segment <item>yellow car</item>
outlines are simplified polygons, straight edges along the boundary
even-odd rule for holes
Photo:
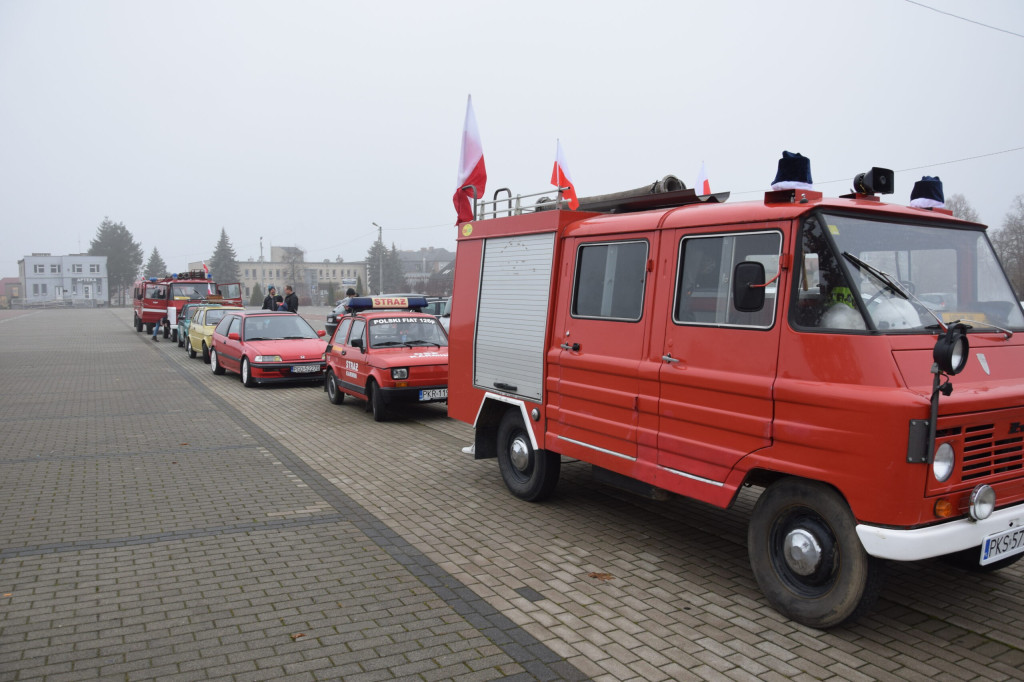
[[[212,336],[214,329],[228,310],[242,310],[243,308],[232,306],[214,306],[203,306],[196,310],[192,317],[185,343],[186,351],[191,358],[197,357],[197,352],[201,352],[203,361],[208,364],[210,363],[210,349],[212,345]]]

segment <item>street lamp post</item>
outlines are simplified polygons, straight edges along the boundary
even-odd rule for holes
[[[372,225],[378,228],[378,241],[379,249],[378,254],[379,258],[378,279],[378,295],[383,295],[383,290],[382,286],[383,282],[383,252],[382,231],[382,227],[373,221]]]

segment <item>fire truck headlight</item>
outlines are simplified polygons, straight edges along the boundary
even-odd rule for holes
[[[394,380],[403,380],[408,378],[409,373],[407,368],[393,368],[391,371],[391,378]]]
[[[939,338],[933,350],[933,359],[941,371],[947,374],[955,375],[962,371],[967,361],[969,354],[969,345],[966,326],[962,324],[954,324],[948,328],[947,332]]]
[[[951,475],[954,467],[955,455],[954,448],[947,442],[938,446],[933,456],[932,465],[933,474],[937,482],[945,482]]]
[[[994,510],[996,505],[996,495],[994,490],[990,485],[982,484],[976,487],[972,492],[970,496],[969,514],[972,520],[979,521],[988,518]]]
[[[277,355],[258,355],[254,357],[254,361],[259,363],[270,362],[281,362],[282,360],[281,356]]]

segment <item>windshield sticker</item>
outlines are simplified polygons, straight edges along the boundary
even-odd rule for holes
[[[436,319],[427,317],[397,317],[393,318],[374,318],[370,320],[372,325],[384,325],[404,323],[413,323],[436,324]]]
[[[829,223],[828,227],[832,235],[837,236],[840,234],[839,228],[835,225]]]

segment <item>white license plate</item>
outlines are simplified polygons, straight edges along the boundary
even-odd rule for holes
[[[292,373],[315,373],[320,371],[320,365],[297,365],[292,367]]]
[[[1009,557],[1024,553],[1024,527],[1014,527],[989,536],[983,542],[980,560],[980,565],[985,565]]]
[[[422,401],[440,399],[446,399],[448,394],[448,389],[425,389],[420,391],[419,398]]]

